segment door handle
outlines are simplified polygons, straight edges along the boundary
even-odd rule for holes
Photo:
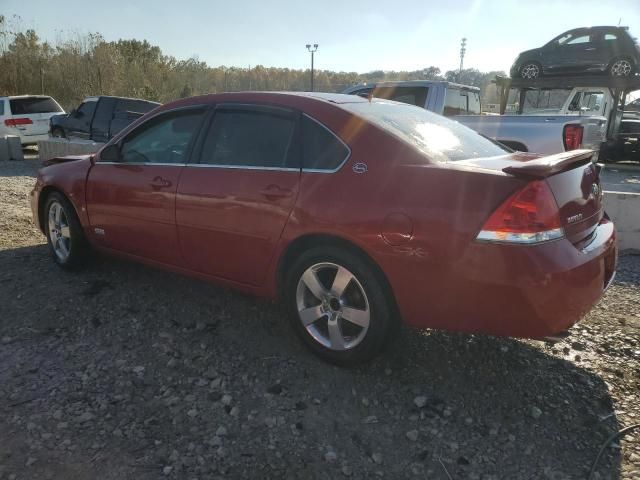
[[[260,191],[261,194],[269,200],[275,200],[275,199],[291,197],[293,192],[289,189],[279,187],[278,185],[273,184]]]
[[[167,188],[171,186],[172,182],[168,180],[167,180],[160,176],[156,176],[150,184],[151,187],[155,190],[157,190],[161,188]]]
[[[592,48],[586,48],[585,51],[593,51],[597,49],[594,47],[590,47]]]

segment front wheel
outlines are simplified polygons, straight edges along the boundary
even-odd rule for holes
[[[50,252],[53,258],[59,266],[70,269],[79,266],[87,255],[88,245],[83,230],[72,205],[62,194],[55,192],[50,194],[45,203],[45,231]]]
[[[55,138],[65,138],[65,136],[64,132],[61,128],[57,127],[54,127],[51,131],[51,136]]]
[[[520,67],[519,71],[521,78],[526,79],[536,79],[540,77],[542,72],[541,73],[541,68],[539,64],[533,62],[529,62],[524,64]]]
[[[378,271],[367,260],[348,250],[335,247],[323,247],[310,250],[301,255],[290,270],[285,283],[285,299],[294,330],[312,351],[328,362],[343,366],[349,366],[370,360],[380,352],[392,333],[397,322],[388,290]]]

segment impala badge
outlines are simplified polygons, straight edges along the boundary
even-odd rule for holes
[[[353,164],[352,170],[356,173],[359,174],[366,173],[368,169],[368,168],[367,164],[360,162]]]
[[[583,216],[582,213],[581,213],[568,217],[567,218],[567,222],[570,223],[574,223],[579,221],[582,220]]]
[[[104,236],[105,234],[105,233],[104,229],[100,228],[94,228],[94,231],[96,235],[99,235]]]

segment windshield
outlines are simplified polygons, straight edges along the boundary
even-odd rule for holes
[[[343,104],[342,107],[410,143],[421,151],[432,160],[442,162],[458,161],[471,159],[504,155],[508,151],[463,125],[428,111],[421,108],[389,101],[375,100],[371,102],[362,102]]]

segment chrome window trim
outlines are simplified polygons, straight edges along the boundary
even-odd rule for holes
[[[306,113],[303,112],[302,115],[307,118],[314,122],[326,130],[341,143],[347,150],[347,154],[343,160],[336,168],[332,169],[303,168],[302,167],[302,172],[307,173],[323,173],[328,174],[335,173],[341,169],[344,166],[351,156],[352,152],[350,147],[334,132],[329,128],[321,122]],[[304,163],[304,157],[303,155],[302,163]],[[303,147],[304,150],[304,144]]]
[[[232,165],[209,164],[197,163],[190,163],[185,165],[187,167],[202,168],[212,168],[244,170],[255,170],[278,171],[283,171],[300,172],[300,168],[284,167],[262,167],[258,166]]]
[[[189,165],[185,163],[173,163],[151,162],[115,162],[97,161],[94,165],[118,165],[127,166],[131,165],[136,166],[170,166],[183,167]]]

